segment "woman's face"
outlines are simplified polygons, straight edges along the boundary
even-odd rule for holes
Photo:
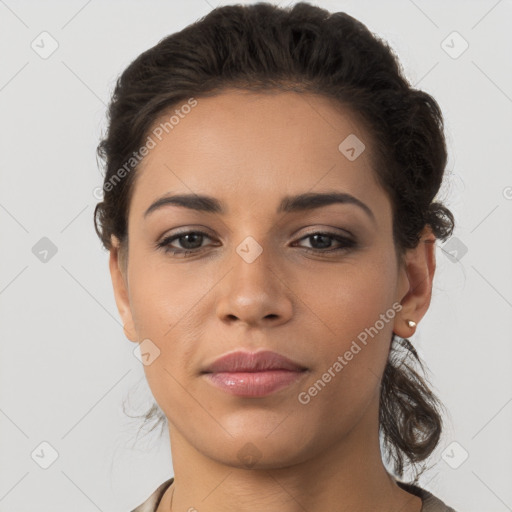
[[[144,342],[145,373],[154,397],[168,418],[172,443],[228,465],[243,467],[249,459],[259,467],[282,466],[303,461],[343,441],[355,427],[369,436],[377,429],[379,388],[393,332],[410,336],[400,304],[410,288],[407,271],[398,265],[392,235],[391,201],[377,183],[370,162],[371,142],[352,116],[319,95],[290,93],[260,94],[229,90],[215,97],[197,99],[196,107],[180,111],[179,122],[153,139],[156,144],[141,163],[129,211],[129,248],[125,282],[119,278],[116,251],[112,250],[111,267],[117,303],[131,341]],[[252,352],[271,349],[307,368],[283,387],[261,396],[241,396],[215,386],[203,371],[218,357],[237,350]],[[169,203],[150,209],[157,199],[176,195],[207,196],[218,204],[220,212],[191,207]],[[293,199],[304,194],[344,194],[350,199],[343,202]],[[175,239],[158,248],[165,239],[184,232],[205,233]],[[167,122],[174,111],[160,119]]]

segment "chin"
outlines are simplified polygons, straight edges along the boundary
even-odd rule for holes
[[[203,439],[204,449],[202,453],[222,464],[242,469],[263,470],[283,468],[297,464],[308,459],[307,450],[296,448],[303,445],[288,434],[284,429],[278,436],[276,432],[269,435],[269,431],[257,432],[252,435],[247,428],[244,435],[230,437],[229,439],[215,440],[210,437]]]

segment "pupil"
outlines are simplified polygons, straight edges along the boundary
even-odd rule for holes
[[[316,247],[318,248],[322,248],[329,247],[330,241],[329,237],[323,236],[325,235],[313,235],[313,239],[318,240],[318,238],[322,239],[323,238],[325,242],[326,243],[322,244],[320,242],[321,247]]]
[[[181,238],[185,239],[185,243],[182,245],[185,245],[185,248],[190,249],[200,247],[201,244],[197,245],[197,243],[194,247],[194,238],[198,238],[200,242],[201,240],[202,235],[198,234],[188,234],[184,236]],[[192,247],[186,246],[189,244],[190,240],[186,240],[189,239],[192,238]]]

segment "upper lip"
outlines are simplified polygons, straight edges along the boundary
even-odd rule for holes
[[[230,372],[254,372],[279,369],[295,371],[302,371],[308,369],[284,356],[272,351],[266,350],[254,353],[242,351],[231,352],[218,358],[210,365],[203,370],[203,373]]]

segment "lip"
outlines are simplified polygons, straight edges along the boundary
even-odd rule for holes
[[[278,353],[267,350],[257,352],[253,353],[244,351],[237,351],[226,354],[217,359],[203,370],[203,373],[234,372],[254,372],[270,370],[278,370],[301,371],[306,370],[307,368]]]
[[[206,368],[202,373],[209,383],[231,394],[243,397],[262,397],[284,388],[302,378],[309,369],[277,353],[267,350],[254,353],[239,351],[230,353],[219,358]]]

